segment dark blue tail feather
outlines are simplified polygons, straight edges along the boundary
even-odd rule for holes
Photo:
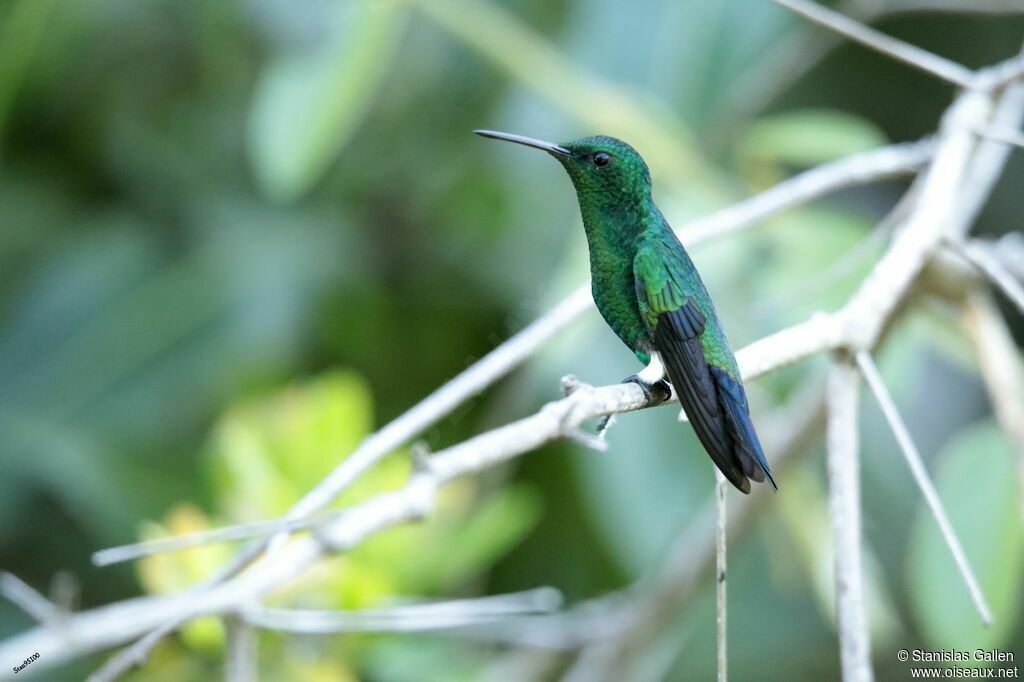
[[[718,388],[718,393],[729,428],[735,440],[735,452],[741,462],[745,474],[756,481],[768,480],[774,490],[778,490],[749,414],[747,399],[742,384],[717,367],[711,366],[711,374]]]

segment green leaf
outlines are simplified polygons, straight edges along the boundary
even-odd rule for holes
[[[1024,538],[1012,451],[1005,437],[995,424],[990,421],[967,429],[956,437],[940,454],[936,487],[993,612],[994,624],[988,628],[983,627],[960,575],[931,515],[922,503],[910,534],[907,574],[910,601],[917,624],[930,647],[962,650],[989,649],[1005,644],[1015,628],[1018,617],[1024,567]]]
[[[336,157],[365,115],[386,73],[392,54],[399,43],[398,37],[403,13],[396,2],[364,0],[338,3],[334,23],[326,40],[311,49],[285,51],[271,61],[257,83],[248,129],[248,146],[257,177],[265,192],[274,199],[284,201],[296,198],[314,183]]]

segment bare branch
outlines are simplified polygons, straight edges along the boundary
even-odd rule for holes
[[[1024,13],[1024,5],[1016,0],[898,0],[887,4],[884,11],[888,14],[919,12],[942,12],[972,14],[1015,14]]]
[[[945,237],[960,237],[968,230],[981,204],[980,200],[965,207],[960,197],[978,181],[979,191],[972,195],[972,201],[983,197],[982,189],[991,189],[989,170],[1002,167],[1005,157],[985,159],[993,164],[979,169],[974,163],[975,139],[971,132],[979,122],[987,120],[991,112],[992,104],[990,97],[982,91],[968,90],[960,95],[946,112],[940,128],[936,155],[920,182],[920,193],[916,204],[889,249],[843,309],[850,335],[855,337],[850,345],[856,350],[871,349],[877,341],[883,327],[929,258]],[[978,178],[967,176],[967,169],[978,170]]]
[[[986,386],[998,421],[1011,440],[1017,457],[1018,477],[1022,491],[1024,488],[1024,365],[1009,329],[988,292],[970,292],[965,300],[964,307],[965,327],[974,344],[982,376]]]
[[[814,22],[864,45],[876,51],[894,58],[963,88],[971,87],[974,73],[964,66],[882,33],[850,18],[808,0],[772,0],[778,4]]]
[[[153,648],[166,636],[177,629],[185,621],[177,619],[156,627],[131,645],[123,649],[106,661],[103,666],[87,678],[87,682],[112,682],[130,671],[134,668],[142,666],[147,660]]]
[[[832,263],[806,281],[773,298],[757,305],[752,314],[764,316],[771,312],[813,299],[817,295],[836,285],[866,263],[871,257],[892,235],[906,218],[918,200],[919,187],[915,183],[903,195],[898,202],[874,228],[866,237]]]
[[[858,409],[858,374],[852,363],[841,357],[834,362],[829,374],[827,452],[830,506],[835,544],[835,576],[838,624],[843,681],[848,682],[869,682],[874,678],[871,666],[870,643],[863,583],[863,569],[859,469]]]
[[[322,611],[276,608],[257,606],[247,608],[241,613],[247,622],[261,628],[294,633],[317,634],[352,632],[410,632],[457,628],[521,616],[553,613],[559,609],[563,600],[561,593],[550,586],[517,593],[472,599],[435,602],[358,611]]]
[[[236,615],[232,615],[223,619],[226,633],[226,645],[225,678],[226,682],[255,682],[258,678],[258,659],[256,634],[252,627],[243,619]]]
[[[853,155],[806,171],[755,196],[703,218],[692,221],[679,230],[680,239],[687,245],[724,235],[760,221],[789,208],[802,204],[840,189],[866,184],[887,178],[910,173],[920,168],[932,158],[935,150],[934,141],[928,139],[917,142],[892,145]]]
[[[727,514],[726,503],[726,480],[723,474],[716,468],[715,477],[716,523],[716,596],[717,628],[717,682],[727,682],[728,678],[727,665],[728,661],[727,648],[727,550],[726,519]]]
[[[998,261],[1006,271],[1018,280],[1024,282],[1024,235],[1021,230],[1007,233],[995,240],[972,239],[971,242],[974,247],[985,251]]]
[[[257,539],[264,539],[279,533],[294,533],[321,525],[328,519],[337,516],[340,512],[334,512],[294,519],[280,518],[266,521],[252,522],[211,529],[177,536],[156,539],[103,549],[93,553],[92,560],[95,566],[103,567],[156,554],[183,550],[211,544]]]
[[[976,131],[979,136],[995,141],[1015,146],[1024,149],[1024,134],[1016,130],[996,127],[989,127]]]
[[[986,250],[968,242],[957,240],[948,242],[952,249],[983,274],[1024,314],[1024,287],[1010,272],[1005,269],[1000,261],[994,257]]]
[[[37,591],[11,573],[5,572],[0,572],[0,594],[20,608],[27,614],[42,624],[53,626],[57,626],[69,615]]]
[[[970,224],[986,202],[1001,175],[1012,150],[1010,146],[998,142],[982,139],[978,145],[959,192],[959,215],[956,219],[966,225]],[[1002,128],[1019,128],[1024,120],[1024,82],[1017,82],[1005,88],[996,105],[995,110],[987,121],[978,120],[975,129],[991,125]],[[979,79],[991,71],[984,70],[979,73]],[[966,232],[966,228],[957,233],[962,237]],[[1024,63],[1018,60],[1013,60],[1009,63]]]
[[[369,437],[353,452],[320,484],[298,502],[289,512],[288,518],[302,518],[327,506],[359,476],[385,456],[401,446],[459,406],[464,400],[475,395],[506,374],[582,313],[593,305],[588,288],[580,287],[550,311],[454,378],[380,431]]]
[[[979,584],[924,465],[922,458],[912,439],[906,426],[880,376],[870,355],[865,352],[859,352],[856,357],[859,368],[876,399],[900,446],[902,452],[951,553],[984,625],[989,625],[992,621],[991,612]]]

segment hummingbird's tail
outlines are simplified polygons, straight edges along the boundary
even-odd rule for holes
[[[722,369],[708,362],[704,354],[699,335],[703,329],[703,318],[695,315],[695,307],[690,304],[670,313],[662,314],[654,331],[655,346],[659,349],[667,372],[682,406],[698,438],[717,467],[739,491],[750,493],[750,479],[760,482],[767,480],[776,487],[749,415],[746,396],[742,384]]]
[[[718,368],[712,367],[711,372],[719,389],[719,399],[724,408],[724,416],[734,441],[734,452],[739,460],[743,471],[746,476],[758,482],[768,481],[774,490],[778,489],[771,473],[764,453],[750,417],[745,391],[741,383],[734,380]]]

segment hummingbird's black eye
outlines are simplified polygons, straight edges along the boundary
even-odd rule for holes
[[[610,155],[604,152],[599,152],[593,155],[593,161],[594,165],[598,167],[602,167],[606,166],[610,163],[611,159]]]

